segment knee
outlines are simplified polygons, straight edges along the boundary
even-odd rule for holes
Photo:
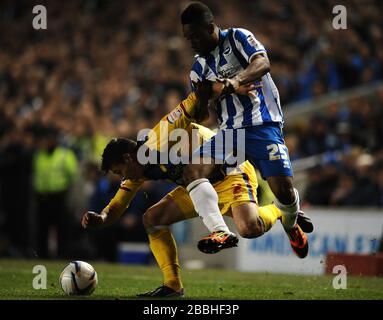
[[[186,166],[183,171],[183,179],[185,186],[189,185],[192,182],[199,179],[204,178],[205,178],[205,173],[202,167],[198,165],[190,164]]]
[[[275,193],[275,197],[277,198],[280,203],[287,205],[291,204],[295,202],[295,193],[294,189],[292,185],[285,184],[281,184],[277,189]]]
[[[142,218],[144,227],[146,229],[156,226],[160,224],[159,218],[157,213],[156,210],[151,207],[144,213]]]
[[[250,239],[259,237],[260,236],[264,234],[264,229],[262,223],[261,223],[258,218],[257,220],[248,221],[242,224],[238,227],[238,231],[241,237]]]

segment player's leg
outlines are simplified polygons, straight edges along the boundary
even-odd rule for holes
[[[280,219],[284,229],[290,241],[291,247],[298,257],[303,258],[307,256],[308,252],[308,241],[298,222],[298,213],[300,212],[299,201],[299,196],[297,190],[293,187],[291,165],[287,165],[287,160],[282,160],[278,161],[262,160],[258,161],[258,166],[263,177],[266,177],[270,187],[276,197],[275,203],[276,207],[281,210],[282,214]]]
[[[287,231],[293,228],[296,223],[296,221],[300,207],[299,202],[299,195],[297,190],[293,187],[293,183],[292,172],[290,176],[267,176],[266,179],[269,185],[271,190],[274,194],[276,198],[275,203],[277,207],[281,209],[284,214],[282,217],[282,223],[284,227]],[[288,171],[286,174],[290,174]]]
[[[225,176],[223,180],[214,184],[214,187],[218,196],[218,204],[222,215],[229,213],[235,205],[238,205],[246,203],[256,203],[257,178],[254,169],[248,161],[243,164],[230,174]],[[238,239],[236,238],[226,238],[224,243],[216,239],[217,235],[213,234],[203,238],[199,241],[198,246],[199,250],[205,253],[215,253],[225,248],[229,248],[237,245]],[[237,228],[241,235],[247,236],[251,233],[256,233],[263,229],[258,215],[253,214],[258,212],[249,209],[248,215],[246,221],[240,221],[240,219],[236,219]]]
[[[232,215],[239,234],[245,238],[256,238],[261,236],[272,228],[276,221],[281,218],[282,214],[280,210],[273,204],[261,207],[257,207],[255,203],[248,202],[237,205],[232,210]],[[300,258],[306,257],[308,253],[308,247],[306,235],[302,231],[298,225],[297,225],[287,233],[294,253]]]
[[[263,178],[267,180],[270,187],[276,198],[275,203],[283,213],[281,221],[284,228],[287,231],[291,230],[296,224],[300,209],[299,204],[299,196],[298,192],[293,185],[293,174],[287,148],[284,141],[282,131],[279,125],[265,125],[261,126],[250,127],[246,128],[246,155],[259,169]],[[308,232],[312,232],[312,222],[308,219],[303,219],[302,227]]]
[[[210,254],[218,252],[223,249],[234,247],[238,244],[238,238],[234,233],[230,231],[221,214],[218,204],[218,195],[211,183],[207,178],[196,178],[203,176],[198,173],[199,169],[201,173],[208,168],[209,172],[206,176],[210,175],[215,165],[203,165],[189,164],[185,171],[184,180],[188,183],[186,188],[192,201],[194,207],[199,216],[202,218],[203,222],[210,232],[210,234],[199,241],[198,248],[202,252]]]
[[[267,126],[259,126],[246,128],[246,156],[256,165],[260,172],[262,177],[268,181],[270,188],[276,197],[275,204],[282,212],[281,221],[284,229],[290,240],[290,243],[295,253],[302,258],[306,256],[308,251],[308,242],[306,236],[297,223],[298,214],[300,210],[298,193],[293,186],[293,174],[288,154],[288,150],[283,139],[281,128],[276,125],[269,125]]]
[[[204,144],[195,152],[193,160],[190,164],[185,167],[183,177],[186,187],[194,206],[195,210],[202,219],[205,225],[211,233],[209,236],[215,241],[222,242],[222,245],[227,246],[236,236],[230,231],[222,217],[218,204],[218,195],[214,188],[208,179],[210,175],[216,167],[217,161],[222,163],[226,156],[224,135],[219,133]],[[212,164],[205,164],[209,158]]]
[[[180,266],[178,261],[177,246],[169,228],[169,226],[177,222],[197,217],[199,217],[195,210],[191,199],[186,189],[181,187],[177,187],[156,204],[147,210],[143,217],[143,222],[149,237],[150,247],[164,275],[164,285],[152,291],[146,293],[140,296],[159,297],[182,296],[184,292],[180,276]]]
[[[257,177],[253,167],[247,161],[239,167],[243,170],[242,174],[231,178],[234,184],[233,192],[227,193],[226,200],[230,202],[231,212],[239,233],[244,237],[249,238],[255,238],[270,230],[277,220],[281,218],[283,214],[279,208],[273,204],[261,207],[257,207],[256,202],[256,192],[258,185]],[[304,233],[300,230],[299,226],[297,226],[287,233],[293,250],[300,258],[304,258],[308,252],[308,248],[307,239]],[[229,197],[233,195],[231,199]]]
[[[143,223],[148,235],[149,243],[150,248],[163,274],[164,281],[162,286],[152,291],[139,295],[142,296],[156,297],[183,296],[183,287],[180,274],[180,266],[178,258],[177,247],[169,226],[180,221],[185,220],[185,217],[173,197],[168,194],[156,204],[148,209],[143,216]]]
[[[218,196],[208,179],[209,176],[215,168],[215,164],[195,164],[191,163],[185,167],[183,176],[187,191],[188,191],[196,211],[202,219],[205,225],[211,233],[222,231],[229,233],[230,232],[226,224],[223,219],[218,206]]]
[[[219,193],[221,200],[227,202],[229,209],[228,214],[231,214],[236,225],[239,234],[245,238],[255,238],[260,236],[271,229],[271,228],[281,216],[281,211],[273,204],[261,207],[258,207],[257,202],[257,194],[258,182],[256,173],[253,166],[247,161],[239,166],[239,173],[234,175],[229,175],[221,185],[217,185],[216,188]],[[224,208],[222,213],[226,214]]]
[[[304,232],[309,233],[313,231],[314,227],[310,217],[301,210],[299,204],[299,195],[298,190],[294,188],[293,183],[293,178],[290,176],[271,176],[267,177],[267,181],[272,191],[276,197],[277,201],[275,202],[278,207],[282,210],[288,212],[297,212],[297,224],[301,227]]]
[[[270,230],[275,223],[281,216],[281,211],[273,204],[265,206],[259,207],[253,202],[240,202],[232,205],[231,213],[235,224],[237,228],[238,232],[242,237],[251,239],[259,237]]]

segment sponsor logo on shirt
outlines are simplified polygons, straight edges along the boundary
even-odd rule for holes
[[[227,47],[223,52],[224,55],[226,55],[230,54],[231,50],[231,47]]]
[[[169,123],[173,124],[176,120],[180,118],[182,114],[182,108],[179,107],[177,108],[168,115],[167,119],[169,122]]]

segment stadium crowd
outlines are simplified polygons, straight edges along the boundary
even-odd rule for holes
[[[297,122],[287,130],[286,143],[289,149],[291,159],[295,160],[307,157],[321,155],[320,160],[309,170],[307,186],[304,199],[306,204],[311,205],[334,206],[383,207],[383,101],[383,88],[382,86],[371,96],[348,99],[344,104],[330,103],[325,109],[323,113],[315,115],[303,123]]]
[[[56,237],[59,244],[79,239],[76,249],[89,248],[91,233],[84,237],[78,220],[86,207],[99,212],[119,186],[115,178],[103,175],[97,170],[102,150],[108,140],[115,136],[135,137],[139,129],[151,127],[189,92],[188,74],[194,55],[182,35],[178,14],[185,3],[167,0],[145,1],[41,1],[48,10],[48,30],[32,29],[32,2],[4,0],[0,5],[0,183],[0,255],[5,252],[10,255],[31,255],[22,250],[37,242],[39,255],[44,257],[56,249],[46,239]],[[380,13],[383,5],[379,0],[348,1],[348,29],[336,31],[331,27],[335,0],[309,1],[292,0],[287,3],[275,0],[249,1],[230,1],[206,0],[216,14],[216,22],[222,27],[238,26],[251,30],[267,48],[271,63],[273,77],[279,89],[283,106],[331,92],[380,81],[383,74],[383,27]],[[342,205],[383,206],[383,93],[382,89],[376,97],[351,100],[344,105],[330,105],[325,113],[289,130],[286,137],[292,160],[327,152],[328,161],[310,170],[309,181],[305,196],[305,203],[315,205]],[[145,240],[139,216],[173,186],[167,183],[160,189],[156,183],[147,183],[121,223],[99,238],[94,254],[109,259],[115,259],[109,248],[118,240]],[[69,255],[65,247],[55,251],[62,256]],[[58,226],[55,235],[49,231],[49,224]],[[338,150],[344,154],[340,160],[332,155]],[[48,218],[55,215],[62,218]]]

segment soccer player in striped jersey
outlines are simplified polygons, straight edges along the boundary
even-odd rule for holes
[[[145,181],[164,179],[170,180],[180,185],[147,211],[143,216],[143,223],[148,235],[150,248],[163,274],[163,285],[156,289],[143,294],[143,296],[150,297],[180,296],[184,294],[176,245],[169,226],[179,221],[199,217],[183,183],[183,170],[185,166],[181,163],[176,165],[171,163],[143,164],[138,160],[139,146],[135,141],[120,138],[111,140],[104,150],[102,162],[102,169],[120,175],[123,179],[120,188],[114,197],[101,213],[87,212],[83,215],[82,224],[84,228],[91,228],[104,227],[113,223],[122,215],[133,199],[135,195]],[[215,165],[215,169],[209,178],[217,192],[220,214],[232,217],[240,235],[247,238],[257,238],[272,228],[276,221],[281,218],[281,211],[273,204],[261,207],[257,206],[257,178],[253,167],[247,160],[226,175],[219,165]],[[187,131],[191,146],[193,137],[190,133],[193,129],[198,131],[198,144],[195,148],[185,149],[186,154],[190,156],[203,142],[208,140],[215,134],[210,130],[193,122],[198,111],[197,95],[192,93],[171,112],[161,120],[169,125],[164,132],[161,122],[149,133],[148,140],[144,143],[152,150],[161,150],[161,145],[168,142],[168,151],[174,146],[169,141],[169,134],[176,129],[183,129]],[[307,255],[308,249],[307,238],[300,228],[300,232],[294,240],[290,241],[293,251],[302,259]],[[220,247],[208,248],[210,253],[236,245],[238,238],[228,238],[228,242],[223,243]],[[302,230],[310,229],[310,222],[298,220]],[[218,239],[222,236],[217,234]]]
[[[214,160],[212,165],[191,163],[184,171],[184,180],[196,210],[200,216],[208,221],[211,234],[201,242],[211,247],[213,241],[219,246],[216,234],[231,234],[228,228],[221,228],[219,210],[216,193],[207,178],[217,160],[227,161],[233,153],[242,154],[258,168],[262,176],[268,183],[276,198],[275,203],[282,213],[282,224],[288,235],[292,238],[298,231],[296,224],[299,213],[302,218],[308,217],[300,210],[298,192],[293,185],[293,174],[287,148],[284,142],[282,130],[283,118],[278,90],[270,74],[270,64],[265,47],[260,43],[250,31],[240,28],[221,29],[215,24],[211,10],[204,3],[194,2],[185,8],[181,15],[181,20],[184,36],[197,54],[190,75],[191,84],[205,80],[222,82],[221,96],[214,103],[220,127],[218,134],[200,148],[195,155],[199,157],[209,157]],[[242,95],[238,90],[239,86],[251,84],[255,87],[251,95]],[[224,143],[230,132],[234,137],[234,145],[229,149]],[[244,133],[241,141],[239,132]]]

